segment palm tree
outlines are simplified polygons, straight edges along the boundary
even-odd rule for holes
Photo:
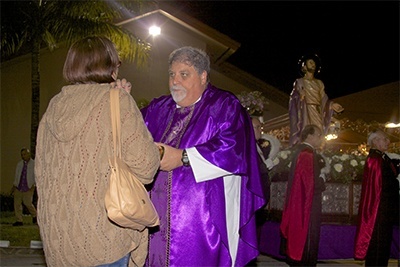
[[[94,0],[88,1],[66,0],[33,0],[29,1],[1,1],[1,60],[3,61],[19,55],[30,53],[32,66],[31,75],[32,99],[31,126],[30,144],[32,156],[35,156],[36,136],[39,123],[40,95],[40,49],[46,47],[51,51],[61,45],[69,45],[77,40],[90,35],[101,35],[109,37],[116,45],[121,54],[121,58],[131,62],[135,62],[138,66],[145,64],[149,54],[150,46],[136,37],[130,32],[116,25],[116,21],[128,16],[133,16],[132,10],[140,11],[141,8],[153,3],[145,0],[121,1],[108,1]]]

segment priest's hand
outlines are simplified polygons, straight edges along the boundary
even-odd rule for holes
[[[165,171],[170,171],[174,169],[183,165],[182,161],[181,160],[182,156],[182,152],[183,150],[175,148],[165,144],[161,143],[155,143],[159,146],[163,146],[164,148],[164,154],[160,163],[160,170]]]

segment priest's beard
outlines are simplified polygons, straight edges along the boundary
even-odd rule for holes
[[[181,102],[187,95],[187,91],[184,87],[180,86],[172,86],[170,89],[171,94],[174,101],[177,103]]]

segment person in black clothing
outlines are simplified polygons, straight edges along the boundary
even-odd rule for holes
[[[281,236],[281,242],[280,253],[286,256],[286,261],[289,266],[316,266],[317,264],[322,212],[322,193],[325,189],[325,179],[322,171],[326,164],[323,158],[318,151],[322,141],[322,131],[317,125],[306,125],[301,134],[301,143],[297,144],[294,148],[288,182],[285,201],[280,228]]]
[[[266,161],[269,157],[269,156],[271,149],[271,145],[269,141],[262,138],[261,133],[262,135],[262,125],[260,121],[257,117],[252,117],[252,122],[257,143],[258,161],[260,172],[260,174],[262,181],[263,190],[266,202],[267,203],[263,206],[266,207],[269,201],[270,197],[270,181],[268,173],[269,170],[267,166]]]
[[[260,172],[261,182],[263,189],[264,196],[265,200],[265,205],[260,209],[256,211],[256,217],[257,233],[258,243],[260,242],[260,238],[262,226],[266,221],[268,217],[268,212],[266,208],[270,199],[270,182],[269,171],[273,166],[272,156],[276,154],[279,149],[280,144],[278,140],[272,136],[266,135],[262,133],[262,125],[258,117],[252,117],[252,125],[253,125],[256,142],[258,155],[258,159],[257,157]],[[256,259],[252,261],[246,266],[256,266]]]
[[[386,154],[389,148],[390,141],[386,133],[382,129],[378,129],[371,132],[368,137],[368,144],[371,147],[364,168],[363,180],[358,215],[359,220],[356,233],[355,244],[354,258],[358,260],[365,260],[365,266],[388,266],[393,232],[393,225],[398,224],[399,212],[399,182],[396,178],[399,173],[394,161]]]

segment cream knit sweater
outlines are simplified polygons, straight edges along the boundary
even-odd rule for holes
[[[119,227],[108,220],[104,204],[104,199],[110,173],[108,160],[112,155],[112,131],[110,119],[109,84],[66,85],[51,101],[41,120],[38,131],[35,164],[35,171],[38,194],[38,222],[43,243],[47,266],[91,266],[114,262],[133,250],[132,258],[138,266],[142,266],[147,255],[148,230],[141,232]],[[131,96],[121,89],[120,94],[122,145],[122,157],[135,175],[145,184],[151,183],[159,165],[159,152],[143,121],[141,114]]]

